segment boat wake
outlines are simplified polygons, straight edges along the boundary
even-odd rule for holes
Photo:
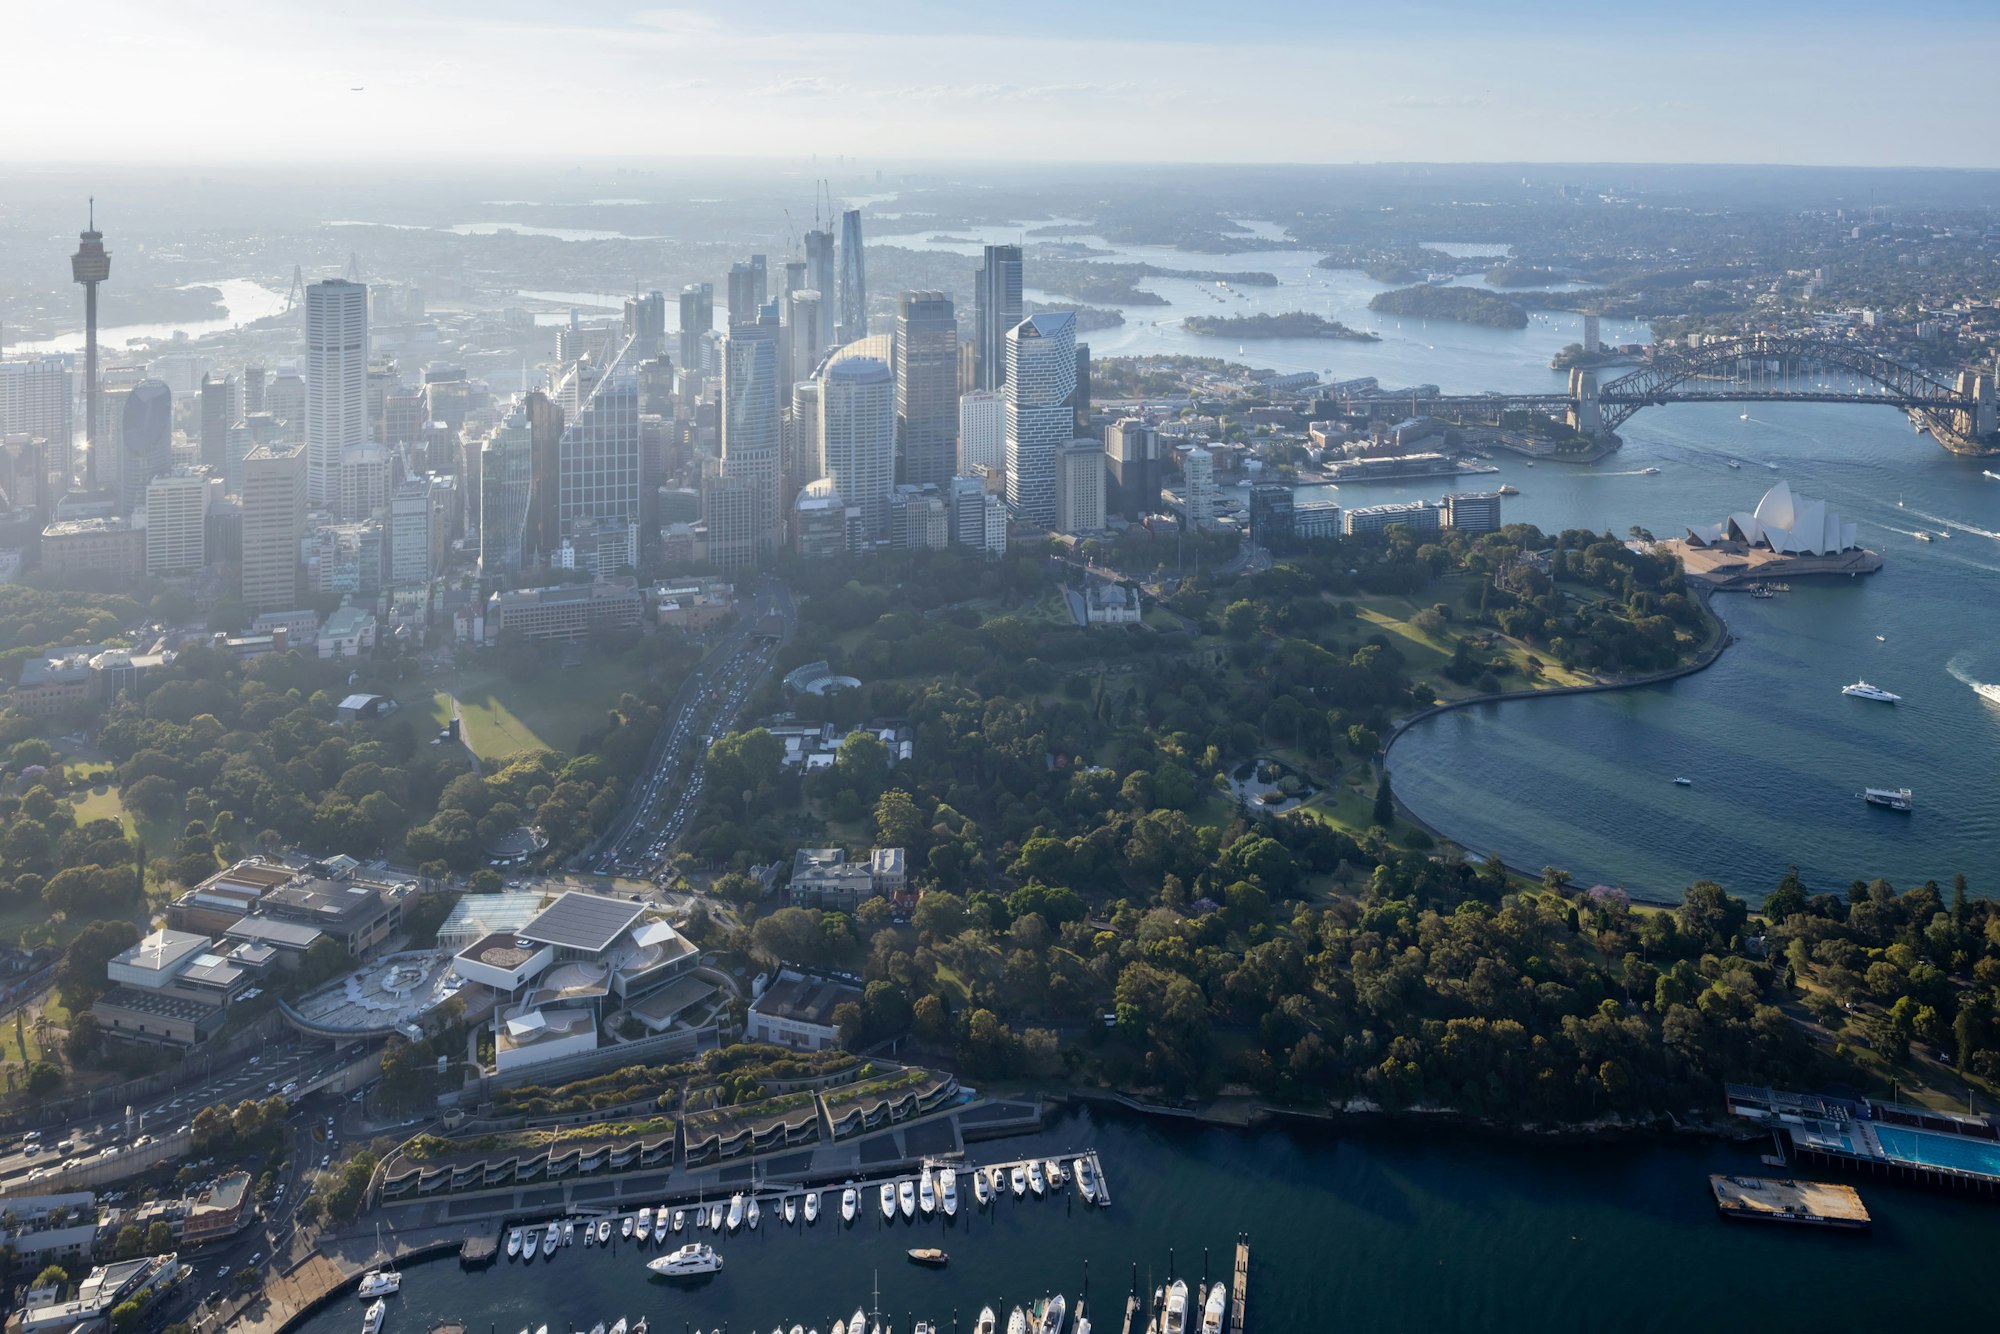
[[[1970,524],[1929,513],[1918,509],[1911,508],[1907,511],[1930,520],[1944,527],[1986,537],[2000,542],[2000,533]]]

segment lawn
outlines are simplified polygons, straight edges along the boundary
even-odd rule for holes
[[[1431,636],[1410,622],[1416,613],[1440,601],[1450,606],[1457,584],[1446,579],[1423,601],[1404,596],[1382,595],[1355,599],[1360,618],[1375,630],[1383,632],[1407,659],[1411,676],[1425,680],[1446,700],[1481,693],[1476,684],[1460,685],[1444,677],[1441,671],[1451,660],[1461,637],[1489,633],[1485,628],[1458,621],[1451,622],[1441,634]],[[1483,661],[1502,655],[1517,669],[1502,679],[1503,689],[1591,684],[1595,678],[1567,669],[1523,643],[1494,631],[1491,649],[1473,645],[1473,650]],[[1544,666],[1538,679],[1523,674],[1530,655],[1539,656]]]
[[[128,834],[138,836],[149,853],[164,852],[180,835],[178,819],[172,815],[163,820],[142,820],[124,804],[115,785],[101,784],[88,789],[79,789],[83,796],[74,802],[74,816],[79,826],[97,819],[116,820],[124,826]]]
[[[623,661],[586,661],[572,667],[552,668],[531,681],[518,681],[494,671],[466,671],[429,681],[438,693],[405,701],[406,706],[425,712],[436,726],[443,727],[451,712],[445,691],[458,697],[466,740],[482,759],[497,760],[522,750],[547,749],[574,755],[579,737],[599,726],[622,693],[639,690],[644,684]]]

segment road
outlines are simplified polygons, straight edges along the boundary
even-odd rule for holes
[[[673,699],[652,750],[646,773],[635,783],[624,811],[608,833],[578,858],[583,870],[650,876],[665,861],[697,809],[709,742],[733,728],[744,704],[768,672],[779,648],[790,639],[796,627],[796,607],[789,589],[775,579],[764,578],[740,608],[738,625],[715,645]],[[775,638],[765,632],[773,621],[779,629]]]

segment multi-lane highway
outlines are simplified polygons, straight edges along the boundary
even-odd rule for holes
[[[675,696],[656,739],[645,775],[637,782],[617,825],[585,856],[590,870],[631,875],[651,875],[665,860],[698,808],[709,743],[735,725],[745,702],[767,674],[779,647],[790,638],[796,624],[796,608],[789,590],[775,579],[763,579],[739,606],[739,624],[715,646]]]

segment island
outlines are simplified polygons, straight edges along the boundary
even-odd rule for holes
[[[1408,317],[1449,320],[1496,328],[1525,328],[1528,323],[1527,309],[1519,303],[1497,294],[1467,287],[1420,285],[1380,293],[1370,300],[1370,309],[1382,313]]]
[[[1295,311],[1276,314],[1264,313],[1235,316],[1192,315],[1183,320],[1181,327],[1194,334],[1253,339],[1278,338],[1325,338],[1367,342],[1380,341],[1380,336],[1374,332],[1356,329],[1309,312]]]

